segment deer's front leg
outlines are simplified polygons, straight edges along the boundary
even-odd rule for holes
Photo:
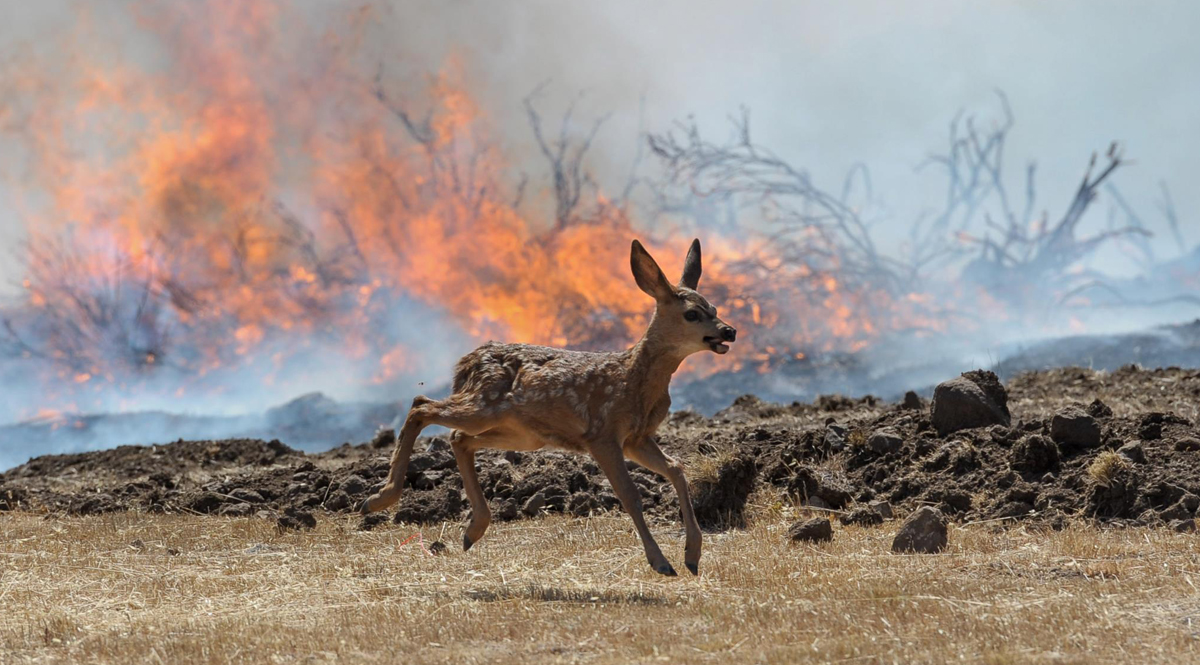
[[[631,478],[625,466],[624,456],[618,443],[611,443],[592,446],[591,452],[599,467],[604,472],[623,507],[630,516],[641,539],[648,561],[655,571],[664,575],[675,576],[676,572],[663,555],[647,526],[643,515],[642,502],[638,488]]]
[[[685,565],[693,574],[698,575],[698,564],[701,556],[702,534],[694,513],[687,482],[681,464],[663,452],[653,437],[647,437],[625,451],[629,458],[648,469],[662,476],[671,482],[677,494],[686,535],[685,552]]]

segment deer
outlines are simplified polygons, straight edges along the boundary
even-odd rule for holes
[[[727,353],[736,338],[736,329],[718,318],[717,308],[697,292],[702,267],[700,239],[692,240],[679,282],[673,285],[644,246],[634,238],[629,261],[637,287],[655,300],[655,309],[643,336],[629,349],[617,352],[589,352],[532,345],[489,342],[462,357],[455,366],[451,394],[440,401],[417,395],[399,432],[385,484],[360,505],[364,514],[389,508],[399,500],[416,438],[425,427],[436,424],[451,429],[450,443],[472,511],[462,539],[464,552],[481,539],[491,522],[491,513],[477,476],[475,454],[482,448],[529,452],[547,447],[590,455],[607,479],[624,510],[631,517],[651,568],[661,575],[676,576],[676,572],[658,546],[644,519],[641,495],[625,464],[626,458],[669,480],[677,494],[685,533],[684,564],[693,575],[698,575],[702,541],[682,465],[662,451],[655,434],[672,406],[668,388],[672,377],[686,358],[698,352]]]

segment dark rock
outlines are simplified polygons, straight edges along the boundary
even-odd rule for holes
[[[1111,417],[1114,414],[1111,408],[1098,398],[1088,405],[1087,410],[1088,414],[1098,419]]]
[[[577,516],[587,516],[599,509],[599,503],[592,494],[585,492],[578,492],[571,496],[568,506],[568,509],[571,514]]]
[[[254,506],[248,503],[238,503],[234,504],[224,504],[218,511],[218,515],[229,517],[248,517],[254,514],[255,510]]]
[[[787,491],[793,496],[802,500],[809,501],[814,498],[822,499],[830,508],[841,508],[851,501],[852,495],[847,484],[835,476],[832,472],[807,465],[797,467],[794,474],[787,482]]]
[[[378,512],[366,515],[363,517],[358,526],[358,530],[367,531],[373,530],[377,526],[386,523],[388,519],[387,514]]]
[[[1010,466],[1017,471],[1031,473],[1037,473],[1058,468],[1060,460],[1059,448],[1055,442],[1039,434],[1029,434],[1016,443],[1010,452]]]
[[[535,516],[546,503],[546,498],[543,491],[536,492],[527,499],[521,509],[522,512],[528,516]]]
[[[794,542],[827,542],[833,540],[832,528],[828,519],[821,517],[796,522],[790,527],[787,534],[790,540]]]
[[[873,526],[884,523],[884,517],[877,511],[867,507],[860,507],[848,513],[845,513],[839,516],[839,521],[844,525]]]
[[[285,509],[284,514],[277,519],[277,525],[280,530],[298,530],[315,528],[317,523],[315,516],[311,512],[291,507]]]
[[[1164,421],[1164,414],[1160,413],[1150,413],[1144,415],[1140,420],[1138,433],[1140,439],[1147,441],[1162,439],[1162,429]]]
[[[228,494],[233,498],[248,503],[258,504],[262,503],[266,500],[260,492],[246,488],[234,488]]]
[[[432,490],[440,483],[445,473],[444,471],[434,470],[425,470],[418,474],[411,484],[414,488],[420,490]]]
[[[348,476],[340,482],[339,489],[352,496],[360,495],[366,491],[369,487],[365,479],[353,474]]]
[[[892,551],[898,553],[934,553],[942,551],[947,546],[948,540],[946,519],[941,512],[934,508],[926,506],[919,509],[910,515],[901,526],[894,539],[892,546]]]
[[[396,433],[394,429],[386,428],[380,428],[375,434],[370,444],[372,448],[377,449],[387,448],[393,446],[396,441]]]
[[[1178,439],[1174,446],[1174,450],[1181,452],[1193,452],[1200,451],[1200,439],[1189,437]]]
[[[1061,445],[1083,448],[1093,448],[1099,446],[1101,442],[1101,427],[1095,418],[1078,407],[1066,407],[1052,417],[1050,432],[1052,439]]]
[[[1168,526],[1173,530],[1180,533],[1194,533],[1197,529],[1195,519],[1187,519],[1174,520]]]
[[[1012,418],[1007,407],[1007,393],[995,374],[989,371],[977,370],[939,384],[935,389],[931,407],[931,422],[941,436],[960,430],[998,424],[1009,426]]]
[[[881,428],[872,433],[867,442],[868,447],[873,451],[879,454],[885,454],[897,451],[903,445],[904,439],[894,428]]]
[[[1143,446],[1140,442],[1130,441],[1119,448],[1117,452],[1132,462],[1140,464],[1144,464],[1147,460]]]
[[[869,505],[869,507],[880,515],[883,519],[890,519],[894,518],[894,512],[890,503],[886,501],[872,501]]]
[[[443,483],[434,491],[414,491],[405,493],[395,513],[394,523],[410,523],[427,524],[459,518],[463,505],[460,489],[449,483]]]
[[[920,410],[923,406],[922,401],[916,392],[910,390],[906,392],[901,405],[903,409],[914,410]]]
[[[327,510],[334,511],[341,511],[350,507],[352,503],[350,496],[346,492],[339,490],[331,495],[324,501],[324,506]]]
[[[504,499],[499,501],[496,508],[493,512],[495,518],[502,521],[510,521],[516,519],[520,513],[517,503],[511,499]]]
[[[213,492],[201,492],[192,496],[185,504],[187,509],[198,513],[210,513],[216,511],[222,504],[226,502],[226,498]]]

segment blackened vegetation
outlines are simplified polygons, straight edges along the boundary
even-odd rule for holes
[[[1109,374],[1071,368],[1021,375],[1004,388],[988,373],[972,372],[959,379],[979,388],[977,395],[1010,416],[1007,424],[990,422],[992,410],[974,411],[985,420],[941,435],[926,406],[829,396],[812,404],[779,405],[745,396],[709,419],[690,412],[675,412],[661,428],[661,445],[687,466],[698,518],[706,529],[742,526],[751,492],[761,491],[837,515],[842,523],[869,526],[880,522],[873,505],[889,504],[901,515],[930,505],[952,520],[1031,520],[1057,527],[1070,518],[1125,524],[1172,524],[1193,518],[1200,507],[1200,433],[1195,405],[1200,404],[1200,370],[1127,368]],[[240,516],[277,520],[281,529],[303,529],[330,513],[349,513],[386,478],[391,435],[383,431],[377,441],[307,456],[277,441],[246,440],[187,442],[38,458],[0,475],[0,509],[92,514],[126,510]],[[550,451],[527,453],[486,451],[477,456],[480,480],[496,521],[521,520],[549,513],[582,516],[621,509],[604,476],[587,456]],[[462,519],[469,510],[453,455],[444,437],[424,438],[410,461],[404,496],[390,519],[410,524]],[[669,482],[629,462],[648,513],[662,520],[678,520],[678,503]],[[382,526],[389,517],[370,515],[360,523],[363,530]]]

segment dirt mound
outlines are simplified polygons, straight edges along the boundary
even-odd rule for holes
[[[823,397],[812,404],[771,404],[747,395],[710,419],[687,411],[673,414],[661,430],[663,447],[688,467],[698,518],[707,529],[740,524],[750,492],[769,487],[794,501],[851,515],[871,502],[886,501],[902,513],[931,504],[952,520],[1033,519],[1058,524],[1068,517],[1155,524],[1191,519],[1200,503],[1200,451],[1196,450],[1200,370],[1144,370],[1128,367],[1109,374],[1074,368],[1020,375],[1005,388],[978,371],[957,379],[1010,413],[1010,421],[939,433],[925,405],[884,403],[874,398]],[[384,482],[391,450],[366,443],[308,455],[275,440],[183,441],[154,447],[128,446],[100,452],[40,457],[0,475],[0,510],[26,509],[82,514],[130,510],[276,518],[328,511],[349,513]],[[580,515],[621,508],[603,474],[587,456],[548,451],[529,453],[485,451],[476,457],[480,480],[496,520],[522,519],[547,512]],[[453,455],[444,437],[422,438],[410,462],[403,499],[392,514],[397,521],[422,522],[463,519],[469,511]],[[669,482],[629,462],[648,513],[678,520],[678,503]]]

